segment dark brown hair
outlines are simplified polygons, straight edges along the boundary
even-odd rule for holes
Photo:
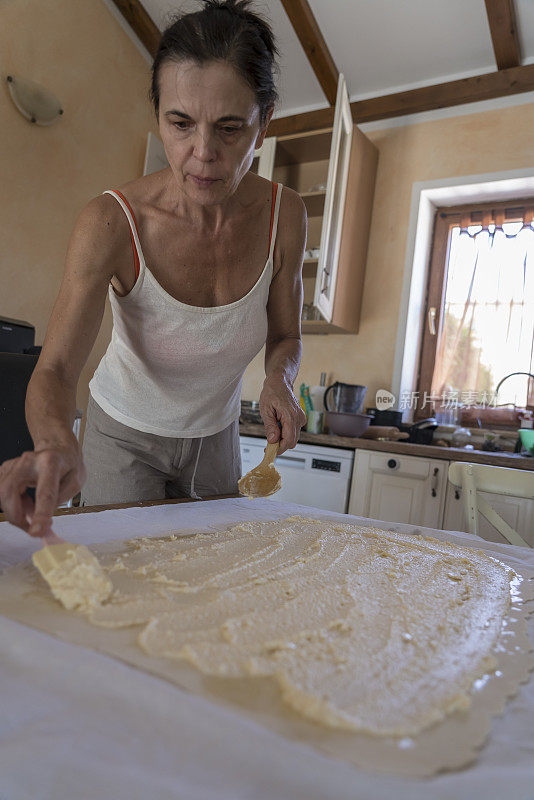
[[[153,64],[150,96],[157,118],[159,111],[159,74],[162,64],[169,62],[191,61],[202,64],[216,60],[230,62],[254,92],[260,111],[260,122],[264,123],[269,110],[278,98],[274,78],[276,68],[275,59],[278,53],[270,25],[258,15],[249,10],[250,0],[203,0],[204,6],[203,10],[178,17],[163,32]]]

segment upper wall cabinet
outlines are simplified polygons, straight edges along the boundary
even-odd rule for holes
[[[252,169],[265,178],[279,182],[299,192],[306,206],[308,217],[308,236],[303,270],[304,302],[302,325],[302,333],[358,333],[362,295],[378,155],[376,148],[352,122],[349,100],[343,76],[340,76],[333,128],[266,139],[256,154]]]
[[[332,134],[321,237],[317,279],[315,285],[314,304],[327,322],[333,322],[334,304],[343,220],[343,211],[345,204],[353,126],[349,100],[343,75],[339,78],[333,130]]]
[[[265,139],[261,147],[255,153],[251,170],[255,172],[262,177],[271,180],[273,175],[276,144],[276,137],[270,137]]]

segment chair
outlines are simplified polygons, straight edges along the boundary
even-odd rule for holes
[[[484,498],[476,493],[480,491],[516,497],[534,499],[534,472],[495,466],[458,462],[452,462],[449,468],[448,479],[453,486],[462,489],[469,532],[479,536],[478,511],[482,514],[510,544],[527,547],[531,546],[494,510]]]

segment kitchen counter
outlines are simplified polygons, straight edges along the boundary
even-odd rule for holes
[[[468,450],[461,448],[416,444],[399,441],[382,441],[353,437],[338,436],[331,434],[313,434],[302,430],[298,442],[342,448],[369,450],[430,458],[443,459],[449,461],[460,461],[529,470],[534,470],[534,457],[527,457],[508,452],[495,453],[479,450]],[[249,423],[240,423],[239,430],[241,435],[264,437],[265,433],[263,424]]]

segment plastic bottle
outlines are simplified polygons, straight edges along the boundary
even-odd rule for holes
[[[324,395],[326,391],[326,372],[321,373],[320,385],[316,385],[310,386],[310,394],[313,405],[314,410],[319,411],[324,411]]]

